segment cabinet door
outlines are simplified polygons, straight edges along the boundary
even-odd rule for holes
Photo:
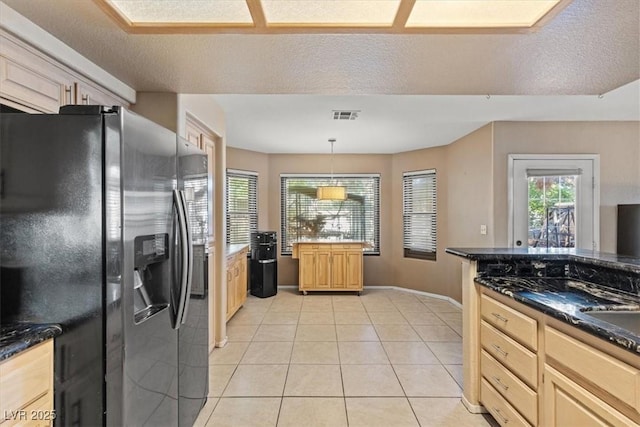
[[[214,199],[215,191],[214,193],[215,173],[215,141],[203,133],[202,138],[202,142],[203,148],[207,155],[209,183],[208,192],[208,233],[210,242],[214,240],[214,234],[215,214]]]
[[[235,275],[236,297],[236,306],[240,306],[244,304],[247,295],[246,264],[246,255],[243,251],[242,253],[238,254],[236,259],[235,266]]]
[[[544,404],[543,425],[548,427],[559,426],[557,427],[574,426],[586,427],[597,426],[627,426],[636,425],[632,420],[626,417],[607,404],[578,385],[550,366],[545,365],[544,384]]]
[[[84,82],[75,82],[75,104],[84,105],[93,105],[116,106],[123,106],[128,107],[127,103],[110,94],[104,92]]]
[[[320,289],[327,289],[331,287],[331,250],[324,250],[322,249],[317,251],[315,269],[315,288]]]
[[[363,285],[363,255],[361,250],[356,251],[346,251],[346,287],[350,289],[362,289]]]
[[[193,144],[199,148],[201,148],[201,137],[202,133],[199,127],[195,123],[188,119],[187,118],[186,125],[186,132],[185,137],[189,142]]]
[[[0,96],[14,102],[44,113],[58,113],[60,106],[73,103],[73,83],[70,77],[66,76],[54,66],[45,64],[38,72],[29,67],[0,56]]]
[[[335,250],[332,252],[331,265],[331,288],[342,289],[346,288],[347,278],[347,252],[343,251]]]
[[[230,316],[233,312],[235,308],[236,291],[234,277],[233,264],[231,261],[227,261],[227,278],[226,282],[227,290],[227,305],[226,316],[228,321]]]
[[[316,258],[317,252],[313,250],[301,250],[299,254],[299,289],[311,289],[315,288],[316,282]]]

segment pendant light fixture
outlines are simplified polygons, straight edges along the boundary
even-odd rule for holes
[[[335,184],[333,178],[333,146],[336,140],[335,138],[331,138],[327,141],[329,141],[331,145],[331,172],[330,185],[326,186],[319,186],[317,189],[317,200],[346,200],[347,196],[345,186],[340,186]]]

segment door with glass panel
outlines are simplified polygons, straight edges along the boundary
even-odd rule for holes
[[[514,247],[565,248],[597,249],[599,240],[599,203],[597,179],[598,169],[598,157],[594,155],[549,156],[535,155],[510,155],[509,159],[510,179],[510,214],[509,245]]]

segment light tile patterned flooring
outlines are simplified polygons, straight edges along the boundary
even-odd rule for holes
[[[460,402],[462,378],[461,310],[447,301],[397,290],[368,288],[361,295],[312,293],[304,297],[292,289],[280,289],[275,297],[262,299],[250,296],[245,304],[228,323],[227,331],[229,342],[224,348],[214,350],[210,357],[210,397],[195,426],[219,427],[268,426],[338,427],[377,426],[495,426],[487,416],[470,414]]]

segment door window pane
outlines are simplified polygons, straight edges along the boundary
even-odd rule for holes
[[[528,183],[528,246],[533,247],[558,247],[571,248],[575,247],[576,235],[576,191],[577,175],[560,175],[558,176],[528,176]]]

